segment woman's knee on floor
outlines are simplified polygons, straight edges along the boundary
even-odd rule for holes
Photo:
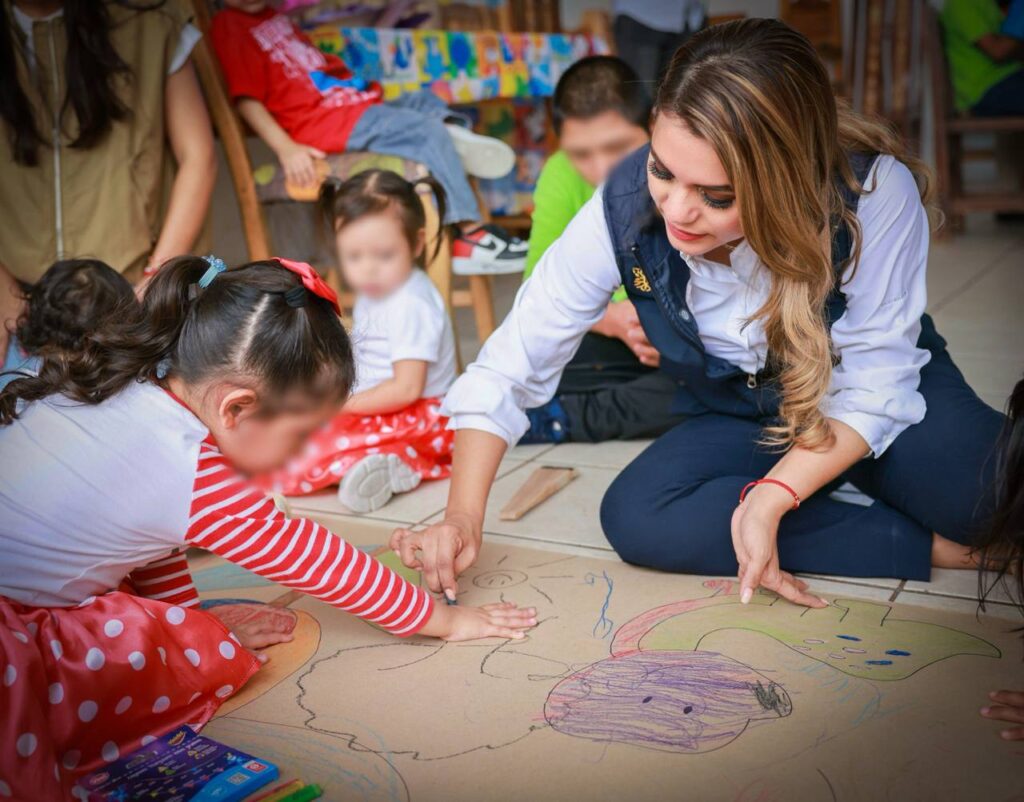
[[[642,471],[630,471],[631,465],[615,479],[606,492],[600,508],[601,525],[606,537],[619,556],[627,563],[668,571],[691,573],[729,573],[735,570],[728,525],[728,513],[708,515],[708,510],[699,495],[673,493],[671,499],[666,488],[652,492],[651,476]]]
[[[640,486],[635,476],[631,475],[628,468],[615,478],[605,493],[600,506],[600,520],[602,529],[609,542],[623,560],[636,564],[649,564],[645,559],[648,549],[640,542],[652,532],[652,527],[646,525],[644,505],[636,503],[635,495]]]

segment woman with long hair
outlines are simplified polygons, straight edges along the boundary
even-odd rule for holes
[[[761,585],[809,607],[825,605],[787,571],[928,579],[931,566],[970,566],[969,537],[990,508],[991,459],[1003,417],[980,401],[956,368],[925,310],[931,190],[926,170],[883,125],[855,114],[835,99],[826,71],[807,39],[777,20],[750,19],[707,28],[678,49],[657,94],[650,143],[620,164],[544,256],[507,318],[447,397],[446,409],[457,431],[452,482],[445,519],[420,533],[398,530],[391,541],[410,565],[420,555],[430,587],[454,591],[457,575],[476,559],[487,495],[501,456],[528,426],[522,409],[547,401],[585,331],[597,320],[617,286],[624,285],[664,369],[679,383],[675,407],[687,419],[657,440],[615,479],[601,503],[603,531],[623,560],[665,570],[709,574],[739,574],[744,602]],[[834,500],[829,491],[849,480],[874,500],[870,507]]]

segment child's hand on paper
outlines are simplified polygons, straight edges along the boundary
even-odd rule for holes
[[[210,608],[206,611],[220,620],[235,636],[243,647],[257,655],[261,662],[266,662],[268,657],[261,651],[270,646],[293,640],[297,617],[293,611],[262,604],[241,603],[218,605]]]
[[[314,160],[326,158],[326,153],[314,147],[300,144],[292,141],[279,149],[277,154],[288,181],[298,186],[305,187],[312,186],[317,182],[318,174]]]
[[[443,603],[435,603],[433,613],[427,624],[421,629],[419,634],[437,637],[447,641],[462,641],[492,637],[515,639],[524,638],[525,630],[537,625],[535,608],[520,608],[512,602],[504,602],[475,607],[450,606]]]
[[[1001,690],[992,692],[988,695],[994,704],[982,708],[980,712],[983,717],[995,720],[1010,722],[1016,725],[1002,730],[998,733],[1003,740],[1024,741],[1024,691]]]

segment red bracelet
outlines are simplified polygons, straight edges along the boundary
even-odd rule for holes
[[[781,481],[770,478],[764,478],[751,482],[745,486],[741,492],[738,503],[742,504],[749,491],[758,485],[763,484],[772,484],[780,487],[785,490],[792,496],[794,501],[792,510],[796,510],[800,506],[801,500],[798,494],[787,484]]]

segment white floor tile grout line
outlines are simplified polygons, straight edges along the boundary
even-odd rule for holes
[[[1008,256],[1015,250],[1019,248],[1019,243],[1015,240],[1003,251],[977,273],[968,278],[957,288],[928,308],[928,313],[933,315],[940,311],[1000,265],[1004,257]]]

